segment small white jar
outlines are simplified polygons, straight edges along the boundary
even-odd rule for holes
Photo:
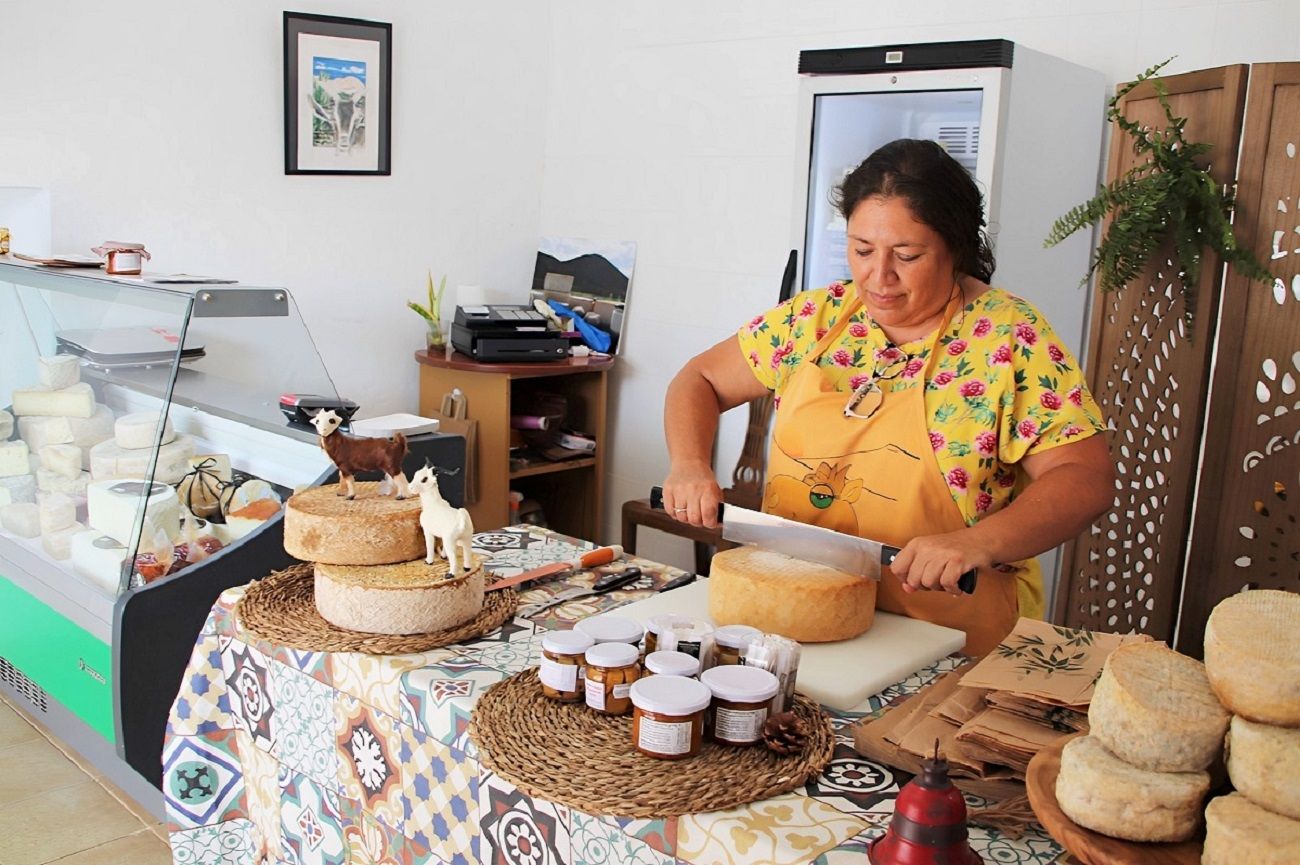
[[[767,719],[771,701],[779,689],[779,679],[770,672],[753,667],[727,665],[712,668],[701,674],[700,680],[711,691],[712,699],[708,722],[709,735],[717,743],[730,745],[752,745],[761,739],[764,725]]]
[[[753,627],[739,624],[719,627],[714,631],[715,649],[713,662],[715,666],[732,665],[739,665],[742,661],[742,653],[751,640],[762,636],[762,631]]]
[[[710,690],[698,681],[683,677],[659,675],[639,680],[632,686],[630,696],[634,707],[632,730],[633,745],[640,753],[659,759],[675,760],[694,756],[700,748],[703,738],[704,716],[712,697]]]
[[[623,643],[637,645],[643,637],[644,629],[640,623],[628,617],[608,614],[589,617],[578,622],[572,628],[591,637],[597,645],[605,643]]]
[[[666,675],[693,678],[698,676],[700,669],[700,663],[698,659],[690,655],[676,651],[656,651],[646,656],[644,663],[646,675]]]
[[[594,644],[590,636],[573,631],[555,631],[546,633],[542,643],[543,655],[539,669],[539,677],[543,694],[547,697],[562,702],[577,702],[583,699],[585,694],[585,673],[583,656]]]

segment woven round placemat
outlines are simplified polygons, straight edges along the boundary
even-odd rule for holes
[[[666,817],[728,809],[792,791],[818,775],[831,760],[835,740],[829,719],[814,702],[798,694],[794,710],[811,731],[804,752],[780,757],[762,745],[747,747],[721,746],[706,740],[694,758],[661,761],[638,753],[632,744],[631,717],[609,717],[588,709],[582,704],[563,704],[542,696],[536,667],[501,681],[485,692],[473,709],[469,731],[483,764],[527,794],[576,808],[588,814],[628,817]]]
[[[323,619],[315,608],[313,564],[304,563],[273,573],[250,586],[235,609],[241,627],[255,636],[280,645],[309,651],[354,652],[382,655],[418,653],[472,639],[491,633],[513,618],[517,605],[517,592],[512,588],[486,592],[483,609],[476,618],[455,628],[423,634],[401,635],[369,634],[342,629]]]

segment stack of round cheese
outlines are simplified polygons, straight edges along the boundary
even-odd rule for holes
[[[1220,701],[1233,713],[1227,739],[1227,770],[1237,793],[1213,800],[1206,810],[1206,840],[1202,865],[1248,862],[1260,865],[1293,865],[1300,860],[1300,595],[1284,591],[1260,590],[1236,594],[1218,604],[1206,623],[1204,648],[1207,676]]]
[[[485,585],[482,559],[474,557],[469,569],[452,575],[447,562],[436,556],[432,564],[424,563],[426,549],[419,521],[421,506],[418,497],[404,500],[379,495],[377,482],[356,483],[357,499],[344,499],[337,484],[308,489],[291,497],[285,506],[284,549],[296,558],[315,563],[315,605],[322,617],[338,627],[358,632],[388,634],[426,633],[448,629],[474,619],[482,609]]]
[[[709,594],[710,617],[719,625],[743,624],[805,643],[829,642],[850,639],[867,631],[874,621],[877,581],[752,546],[746,546],[715,554],[710,565]]]
[[[1064,748],[1056,792],[1062,810],[1077,824],[1109,836],[1136,841],[1168,842],[1189,839],[1199,824],[1204,798],[1210,787],[1208,768],[1219,756],[1229,717],[1212,692],[1202,664],[1156,643],[1138,643],[1121,647],[1110,654],[1096,685],[1089,709],[1090,735],[1072,741]]]

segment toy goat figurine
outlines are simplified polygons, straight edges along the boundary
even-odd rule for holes
[[[440,492],[435,468],[427,464],[413,475],[409,488],[420,496],[421,504],[420,524],[424,533],[426,548],[426,564],[433,564],[439,542],[453,576],[472,567],[472,539],[474,530],[469,512],[463,508],[454,508],[443,498]]]
[[[355,499],[354,474],[359,471],[380,470],[395,486],[398,500],[404,500],[410,493],[401,463],[408,450],[406,437],[399,432],[389,439],[351,437],[337,430],[343,421],[333,409],[319,411],[311,420],[320,436],[320,444],[340,472],[339,496],[343,494],[343,488],[346,483],[348,500]]]

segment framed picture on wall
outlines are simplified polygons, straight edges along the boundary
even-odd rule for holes
[[[391,24],[286,11],[283,18],[284,52],[285,174],[391,174]]]

